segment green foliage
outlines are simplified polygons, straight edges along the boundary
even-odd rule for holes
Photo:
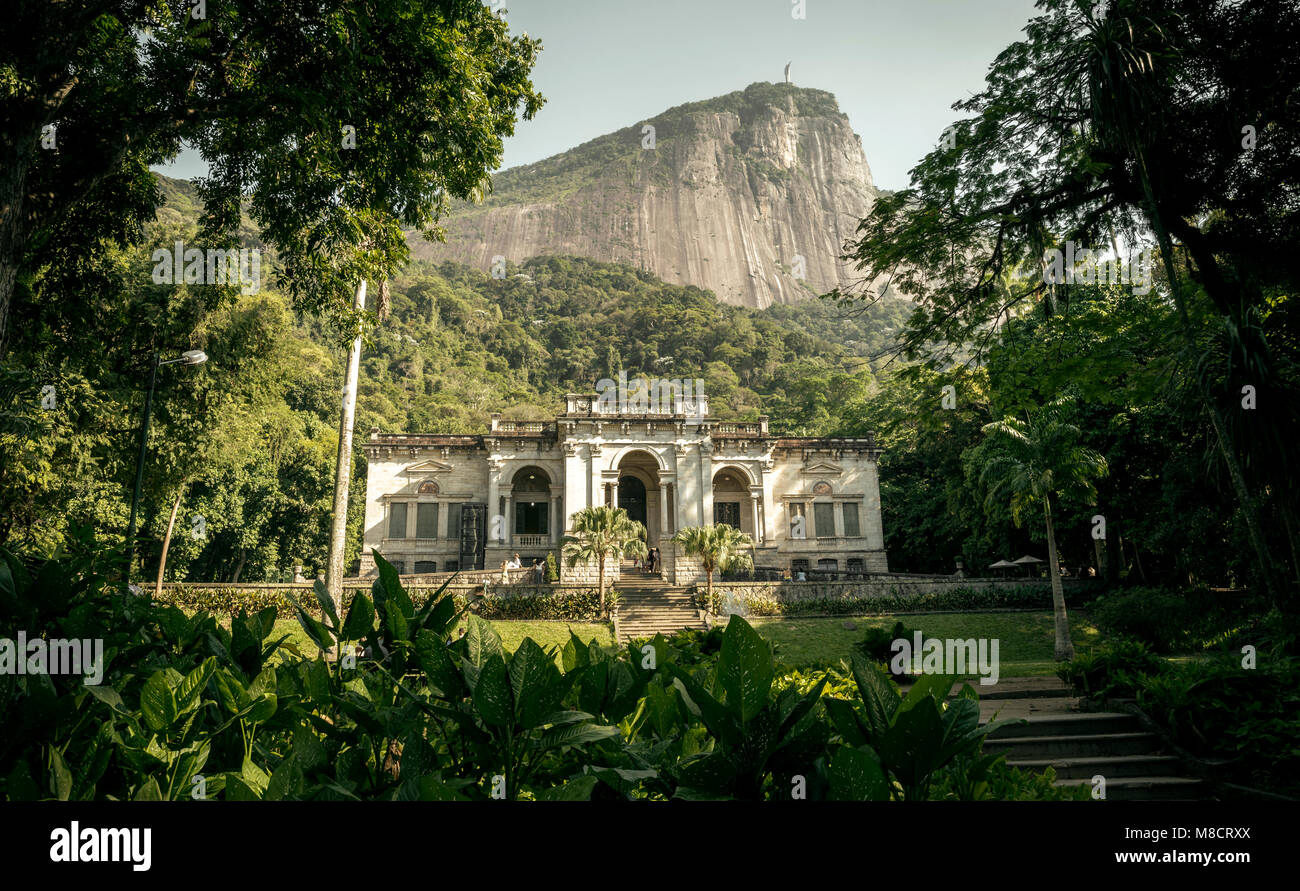
[[[1057,668],[1058,677],[1077,692],[1085,696],[1098,699],[1115,698],[1133,698],[1151,676],[1159,675],[1167,669],[1167,663],[1142,643],[1130,640],[1119,640],[1105,643]]]
[[[895,655],[893,642],[900,639],[907,640],[910,647],[914,640],[914,630],[906,627],[900,619],[891,629],[877,627],[869,628],[861,641],[854,645],[854,650],[872,662],[890,665]]]
[[[967,725],[973,698],[943,706],[938,682],[928,678],[901,705],[883,675],[869,681],[858,663],[853,672],[869,717],[849,720],[851,748],[832,739],[847,715],[824,692],[853,696],[855,682],[839,672],[790,672],[776,665],[771,647],[739,616],[722,629],[635,642],[621,651],[571,636],[557,653],[526,638],[509,654],[493,627],[441,587],[417,603],[382,556],[375,554],[379,577],[338,613],[322,584],[314,592],[315,604],[291,600],[303,630],[320,650],[336,649],[337,660],[306,656],[273,635],[275,609],[236,614],[227,625],[202,612],[190,617],[173,606],[157,606],[107,580],[121,563],[79,531],[73,548],[53,559],[26,561],[5,554],[0,562],[0,636],[28,626],[70,638],[99,634],[105,638],[104,683],[92,687],[65,676],[0,674],[0,699],[9,718],[0,748],[0,798],[150,798],[453,800],[496,798],[548,800],[710,798],[770,799],[890,798],[893,783],[908,798],[924,797],[928,775],[959,755],[976,757],[984,729]],[[985,766],[960,782],[974,794],[988,782]]]
[[[853,800],[885,798],[895,794],[903,800],[922,800],[928,797],[934,773],[958,757],[977,755],[985,735],[1012,722],[996,721],[981,725],[978,694],[966,683],[957,698],[945,703],[955,681],[951,676],[927,675],[917,680],[904,698],[882,668],[855,653],[852,658],[852,673],[858,689],[859,703],[830,696],[824,700],[827,715],[845,744],[831,759],[831,796]],[[978,760],[968,767],[976,782],[992,762]]]
[[[1136,588],[1124,590],[1099,599],[1092,608],[1091,614],[1098,627],[1109,635],[1133,639],[1151,648],[1154,652],[1165,654],[1185,649],[1190,641],[1193,626],[1199,624],[1197,612],[1188,600],[1174,593],[1159,589],[1147,588]]]
[[[975,611],[989,609],[1034,609],[1052,606],[1050,590],[1045,584],[1041,586],[1009,587],[987,589],[961,588],[917,594],[888,594],[876,596],[855,596],[790,599],[781,599],[761,589],[749,589],[738,598],[747,614],[755,616],[798,615],[885,615],[897,612],[954,611]],[[714,612],[718,614],[724,601],[724,595],[714,590]],[[704,591],[696,589],[696,600],[703,606]]]

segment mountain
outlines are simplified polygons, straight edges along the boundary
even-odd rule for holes
[[[802,300],[855,281],[853,270],[837,258],[878,195],[860,141],[831,93],[784,84],[755,83],[742,91],[676,108],[543,161],[496,174],[493,192],[480,204],[461,204],[445,219],[447,242],[433,243],[412,235],[413,255],[436,261],[450,260],[489,271],[496,256],[517,264],[533,256],[562,254],[624,264],[651,273],[663,281],[711,290],[725,303],[759,308]]]

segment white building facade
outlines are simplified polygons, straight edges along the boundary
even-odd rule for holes
[[[382,434],[376,429],[361,447],[369,461],[362,575],[374,573],[373,547],[405,574],[495,568],[518,553],[526,565],[554,551],[564,581],[589,581],[590,567],[565,567],[559,553],[562,536],[572,531],[572,515],[591,505],[616,505],[647,527],[649,547],[660,549],[665,579],[680,585],[698,580],[701,571],[670,539],[682,527],[730,523],[752,537],[755,568],[773,571],[817,571],[847,575],[888,572],[881,520],[877,462],[880,453],[873,439],[772,436],[765,417],[754,423],[710,419],[704,395],[661,413],[630,411],[588,395],[570,394],[564,412],[553,422],[507,421],[493,415],[490,431],[481,435]]]

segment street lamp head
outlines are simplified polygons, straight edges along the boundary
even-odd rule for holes
[[[190,365],[199,365],[205,363],[208,357],[204,351],[195,349],[186,351],[182,354],[183,364]]]

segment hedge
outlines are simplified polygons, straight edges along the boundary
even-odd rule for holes
[[[905,595],[884,595],[868,597],[822,598],[799,600],[783,600],[776,596],[750,593],[739,599],[747,616],[767,616],[824,614],[831,615],[876,615],[903,612],[1000,609],[1017,608],[1025,609],[1052,608],[1050,587],[1029,589],[981,589],[959,588],[947,591]],[[713,598],[713,614],[720,614],[727,599],[715,586]],[[696,602],[702,609],[706,594],[701,586],[695,591]]]
[[[599,598],[597,588],[552,588],[548,586],[521,586],[509,590],[510,596],[491,595],[475,606],[475,613],[486,618],[533,620],[600,620]],[[241,611],[252,613],[274,606],[280,619],[293,619],[296,614],[287,594],[291,590],[283,586],[211,586],[165,585],[160,600],[190,613],[204,611],[218,615],[234,616]],[[292,589],[293,596],[312,615],[320,617],[321,609],[312,590],[306,587]],[[439,589],[432,587],[411,587],[407,593],[418,607]],[[451,590],[458,608],[463,608],[472,591],[477,592],[478,588],[458,587]],[[345,614],[357,590],[366,590],[358,587],[344,587],[343,608]]]

